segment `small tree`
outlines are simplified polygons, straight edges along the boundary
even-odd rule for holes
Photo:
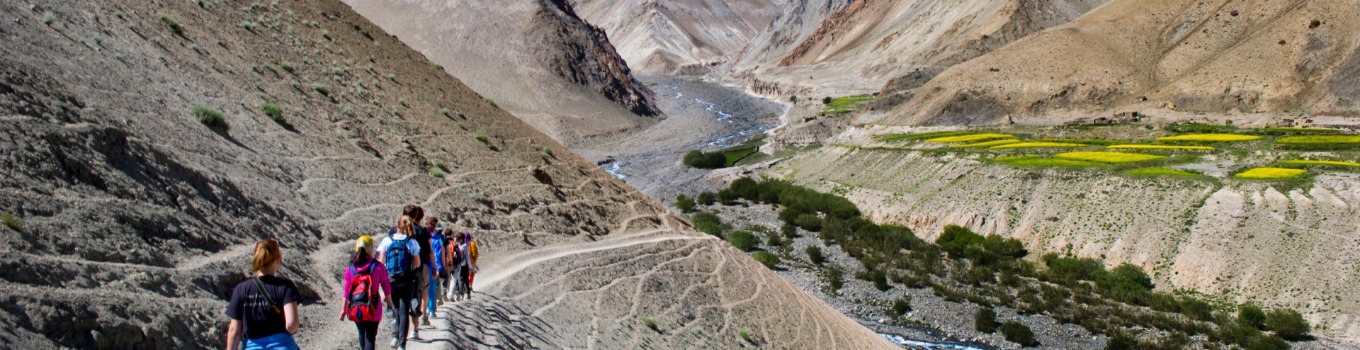
[[[998,326],[996,319],[996,313],[990,308],[980,308],[975,313],[974,322],[975,320],[975,328],[978,332],[987,333],[991,333],[995,332]]]
[[[909,297],[897,298],[899,299],[894,300],[892,309],[894,317],[900,317],[905,315],[912,310],[911,305],[911,300]]]
[[[839,267],[833,266],[827,269],[827,277],[829,285],[831,289],[831,293],[837,293],[839,289],[843,286],[844,280],[843,271]]]
[[[710,206],[715,204],[717,200],[715,193],[705,191],[701,193],[697,196],[697,203],[706,206]]]
[[[759,238],[750,232],[746,231],[737,231],[728,235],[727,239],[733,246],[744,251],[753,251],[759,243]]]
[[[1309,324],[1298,311],[1286,309],[1275,309],[1266,314],[1265,324],[1269,330],[1273,331],[1283,339],[1298,340],[1303,338],[1312,330]]]
[[[676,207],[682,212],[687,214],[692,213],[695,209],[696,204],[694,200],[685,195],[681,194],[676,197]]]
[[[821,265],[825,263],[826,259],[822,251],[819,246],[811,245],[813,246],[808,246],[805,250],[811,262],[816,265]]]
[[[1026,325],[1013,321],[1009,321],[1002,324],[999,328],[1004,337],[1009,341],[1017,343],[1025,347],[1030,347],[1038,345],[1037,341],[1034,337],[1034,333]]]

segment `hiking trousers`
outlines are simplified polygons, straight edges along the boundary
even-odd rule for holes
[[[420,309],[418,305],[420,290],[420,285],[417,280],[403,283],[392,283],[392,290],[394,296],[392,300],[394,309],[393,316],[394,325],[393,330],[393,338],[398,339],[398,347],[405,348],[408,335],[410,328],[418,325],[411,325],[411,318],[418,315]]]
[[[375,321],[371,322],[355,322],[359,337],[360,350],[374,350],[376,338],[380,322]]]

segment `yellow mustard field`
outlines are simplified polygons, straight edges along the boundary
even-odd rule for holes
[[[1296,177],[1302,175],[1307,172],[1306,170],[1285,168],[1263,167],[1258,168],[1254,168],[1234,175],[1234,177],[1241,179],[1284,179]]]
[[[1055,155],[1055,157],[1065,159],[1085,161],[1091,161],[1107,163],[1128,163],[1149,161],[1167,158],[1166,156],[1155,155],[1134,153],[1114,152],[1068,152]]]
[[[1210,142],[1223,142],[1246,141],[1257,140],[1262,138],[1261,136],[1253,135],[1229,134],[1186,134],[1184,135],[1177,135],[1157,138],[1158,141],[1187,141]]]

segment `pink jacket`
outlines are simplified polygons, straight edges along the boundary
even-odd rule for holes
[[[383,264],[375,259],[371,259],[369,263],[362,266],[356,267],[349,264],[346,265],[343,281],[342,295],[341,300],[345,300],[348,296],[343,294],[348,293],[355,277],[356,271],[361,271],[367,269],[372,265],[372,280],[379,286],[382,291],[383,296],[390,299],[391,293],[390,279]],[[379,320],[381,320],[381,313],[378,314]]]

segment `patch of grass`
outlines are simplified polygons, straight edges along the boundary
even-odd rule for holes
[[[897,134],[879,135],[875,137],[877,140],[886,142],[899,141],[907,141],[928,139],[944,137],[976,134],[978,132],[966,131],[942,131],[940,132],[912,133],[906,134]]]
[[[1045,138],[1038,141],[1047,142],[1076,143],[1095,145],[1111,145],[1125,143],[1127,141],[1119,140],[1097,139],[1073,139],[1051,138]]]
[[[949,146],[949,148],[987,148],[991,147],[1016,143],[1020,143],[1021,141],[1017,139],[1004,139],[1002,140],[998,140],[976,143]]]
[[[1211,146],[1196,146],[1174,145],[1137,144],[1118,144],[1116,145],[1112,145],[1105,147],[1108,149],[1138,149],[1161,150],[1199,150],[1212,151],[1216,149]]]
[[[542,147],[537,152],[542,159],[546,160],[552,158],[553,158],[553,151],[551,148],[547,147]]]
[[[484,101],[486,104],[494,108],[499,108],[498,104],[494,100],[489,98],[485,98]]]
[[[331,92],[328,86],[321,84],[318,83],[313,85],[313,90],[323,95],[324,96],[329,97]]]
[[[223,112],[214,108],[202,105],[193,105],[191,111],[199,120],[204,125],[216,130],[222,131],[224,132],[229,131],[229,126],[224,116]]]
[[[443,170],[438,166],[431,166],[427,171],[430,176],[438,178],[444,178],[445,174]]]
[[[826,115],[843,114],[855,112],[860,110],[863,103],[873,100],[875,98],[868,96],[857,96],[853,97],[846,97],[829,100],[824,100],[826,107],[818,114]]]
[[[289,61],[285,60],[282,60],[278,62],[278,66],[286,71],[290,73],[294,73],[295,71],[295,67]]]
[[[1232,134],[1217,133],[1215,134],[1189,134],[1161,137],[1157,138],[1156,141],[1171,142],[1185,141],[1194,142],[1228,142],[1249,141],[1261,139],[1261,136],[1254,135]]]
[[[1287,179],[1297,177],[1306,173],[1308,171],[1301,169],[1280,168],[1266,167],[1260,167],[1251,169],[1234,175],[1235,178],[1244,179]]]
[[[999,150],[1000,149],[1011,149],[1034,148],[1068,148],[1085,147],[1085,144],[1071,143],[1047,142],[1022,142],[1020,143],[1015,143],[989,147],[989,149]]]
[[[934,138],[925,140],[925,142],[932,143],[953,143],[974,142],[997,139],[1010,139],[1015,137],[1011,134],[989,133],[985,133],[983,134],[978,134],[954,136]]]
[[[1308,166],[1310,165],[1325,166],[1360,167],[1360,163],[1354,162],[1337,161],[1319,160],[1286,160],[1281,162],[1281,164],[1287,165]]]
[[[759,238],[750,232],[746,231],[738,231],[728,234],[726,238],[731,245],[743,251],[751,251],[755,249],[759,243]]]
[[[1266,133],[1291,134],[1297,134],[1304,133],[1308,134],[1327,133],[1340,133],[1341,130],[1322,128],[1310,128],[1288,127],[1268,127],[1264,128],[1254,129]]]
[[[21,219],[13,215],[7,211],[0,211],[0,222],[3,222],[4,225],[15,231],[24,232],[24,225]]]
[[[661,333],[659,327],[655,321],[650,317],[642,317],[642,321],[646,327],[658,333]]]
[[[176,35],[183,35],[183,26],[173,17],[168,14],[164,13],[160,13],[159,16],[160,20]]]
[[[474,133],[474,137],[479,141],[488,146],[491,146],[491,141],[486,133],[482,131],[477,131],[475,132]]]
[[[745,330],[740,330],[738,333],[741,338],[746,342],[754,344],[754,342],[751,335],[749,331]]]
[[[1166,176],[1189,177],[1195,177],[1200,175],[1190,172],[1167,168],[1140,168],[1138,169],[1134,169],[1127,172],[1128,175],[1139,176]]]
[[[1055,155],[1055,157],[1064,159],[1084,161],[1091,161],[1107,163],[1132,163],[1163,159],[1167,157],[1165,156],[1134,153],[1114,152],[1068,152]]]
[[[283,114],[281,107],[274,103],[265,103],[260,105],[261,110],[275,122],[280,125],[284,125],[287,123],[286,119]]]
[[[759,262],[763,265],[772,270],[776,268],[781,261],[778,257],[771,253],[767,251],[758,251],[752,254],[752,258]]]
[[[56,18],[55,14],[50,11],[48,11],[43,13],[42,18],[42,23],[46,25],[50,25],[55,22]]]
[[[1064,159],[1042,158],[1036,158],[1034,159],[1028,159],[1005,162],[1009,165],[1019,167],[1083,167],[1102,166],[1106,164],[1096,162]]]
[[[1280,144],[1293,145],[1309,145],[1332,144],[1360,144],[1360,135],[1311,135],[1307,136],[1292,136],[1280,138],[1276,142]]]

